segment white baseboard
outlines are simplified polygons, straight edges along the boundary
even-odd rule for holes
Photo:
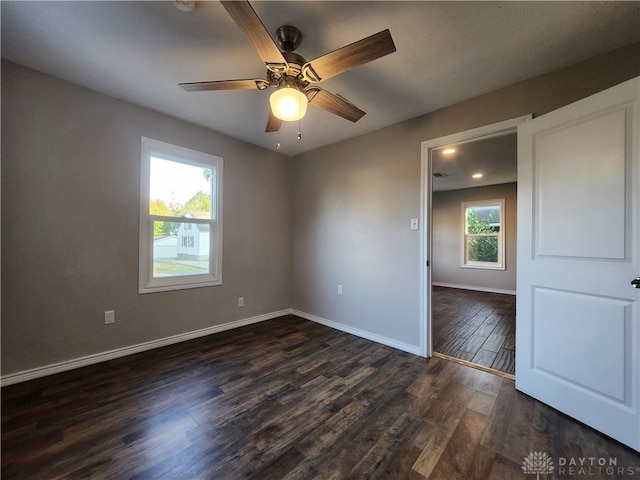
[[[293,309],[292,309],[291,313],[302,318],[351,334],[369,340],[400,350],[416,355],[420,355],[420,347],[407,344],[352,327],[316,316],[308,313]]]
[[[149,350],[233,329],[287,315],[292,313],[292,309],[278,311],[205,328],[139,344],[90,355],[58,363],[6,375],[0,378],[0,385],[5,386],[63,372]]]
[[[157,348],[225,331],[291,314],[329,327],[397,349],[416,355],[420,355],[419,347],[400,342],[362,330],[293,309],[283,310],[213,326],[164,338],[116,349],[49,365],[2,376],[0,380],[0,386],[6,386],[95,364]]]
[[[516,290],[497,289],[493,288],[464,285],[453,284],[441,282],[432,282],[432,286],[436,286],[452,288],[468,290],[478,291],[490,293],[494,293],[512,295],[516,295]]]

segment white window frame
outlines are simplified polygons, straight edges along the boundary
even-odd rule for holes
[[[141,171],[139,241],[139,294],[222,285],[222,256],[223,224],[222,220],[223,204],[223,158],[145,137],[141,137]],[[168,217],[150,214],[150,166],[152,156],[199,167],[212,169],[215,173],[212,179],[212,193],[212,219],[201,219],[182,217]],[[157,277],[153,277],[153,220],[210,224],[209,274]]]
[[[504,258],[505,242],[505,198],[500,199],[482,200],[461,202],[461,215],[462,219],[461,226],[461,268],[470,268],[496,270],[506,270]],[[486,207],[489,206],[496,206],[500,208],[500,230],[495,234],[467,234],[467,217],[466,212],[468,208],[481,207]],[[467,241],[470,236],[484,236],[496,236],[498,240],[498,258],[497,262],[486,262],[469,260],[468,257]]]

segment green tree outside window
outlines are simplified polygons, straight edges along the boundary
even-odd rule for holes
[[[488,216],[483,220],[478,219],[478,209],[474,208],[466,208],[466,214],[467,234],[473,235],[467,239],[467,257],[469,261],[490,262],[494,263],[498,261],[498,235],[499,227],[495,225],[499,220],[499,216],[497,210],[491,210]]]

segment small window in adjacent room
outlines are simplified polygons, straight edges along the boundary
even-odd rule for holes
[[[141,168],[139,293],[144,293],[218,285],[222,283],[221,261],[222,257],[222,158],[143,137],[141,141]]]
[[[504,207],[505,203],[504,199],[467,202],[462,202],[462,223],[463,227],[461,261],[461,267],[504,270]]]

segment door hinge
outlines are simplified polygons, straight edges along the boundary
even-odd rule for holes
[[[428,259],[426,262],[426,266],[429,267],[430,266],[430,262]]]

